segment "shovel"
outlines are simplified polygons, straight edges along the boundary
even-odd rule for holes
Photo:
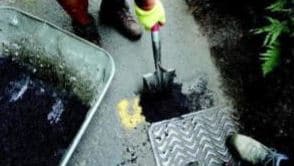
[[[146,74],[143,77],[143,82],[144,90],[148,92],[149,93],[156,93],[168,90],[172,87],[176,74],[175,73],[175,69],[166,69],[162,67],[161,62],[161,44],[159,32],[160,30],[160,26],[161,25],[157,24],[152,27],[151,32],[152,45],[153,51],[153,55],[155,67],[155,72]]]

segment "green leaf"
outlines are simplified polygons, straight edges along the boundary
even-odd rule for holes
[[[255,34],[259,34],[266,33],[266,36],[263,44],[264,46],[268,45],[272,45],[278,38],[283,32],[288,32],[289,30],[290,29],[286,26],[286,22],[282,22],[276,19],[269,17],[267,17],[268,22],[269,20],[269,25],[267,25],[263,27],[259,28],[254,31]]]
[[[267,51],[261,54],[260,55],[260,59],[263,61],[262,66],[263,75],[265,76],[270,73],[279,65],[280,57],[280,47],[278,42],[276,42],[272,44],[274,45],[267,46]]]
[[[287,0],[278,0],[272,4],[265,9],[272,11],[270,12],[284,12],[289,10],[285,9],[286,3],[287,5]]]

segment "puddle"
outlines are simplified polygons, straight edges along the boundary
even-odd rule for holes
[[[47,166],[57,165],[68,147],[83,121],[89,107],[83,104],[80,99],[71,92],[55,85],[44,81],[38,78],[24,65],[12,60],[11,58],[0,58],[0,77],[1,75],[0,85],[0,165],[38,165]]]

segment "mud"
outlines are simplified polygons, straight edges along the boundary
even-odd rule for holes
[[[76,95],[69,91],[38,78],[30,71],[26,65],[14,60],[11,58],[0,58],[0,77],[1,75],[0,87],[0,166],[19,165],[34,165],[47,166],[58,165],[62,156],[65,152],[79,128],[89,108],[86,104],[85,106]]]

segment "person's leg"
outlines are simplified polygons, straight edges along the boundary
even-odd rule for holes
[[[100,35],[99,37],[98,31],[93,18],[88,12],[88,0],[57,0],[64,10],[68,13],[72,20],[73,30],[74,28],[75,33],[81,37],[86,39],[97,44],[99,44],[100,40]]]
[[[101,4],[101,8],[105,8],[104,7],[111,9],[109,10],[117,10],[123,8],[129,8],[129,6],[126,1],[127,0],[102,0]]]
[[[59,3],[68,14],[69,14],[73,21],[74,21],[81,24],[85,25],[90,23],[91,22],[91,18],[88,13],[88,0],[57,0]]]
[[[117,30],[130,39],[135,40],[139,39],[140,38],[142,34],[142,30],[131,14],[129,10],[129,7],[126,1],[127,0],[102,0],[101,6],[100,9],[100,19],[102,23],[105,23],[114,26]]]

